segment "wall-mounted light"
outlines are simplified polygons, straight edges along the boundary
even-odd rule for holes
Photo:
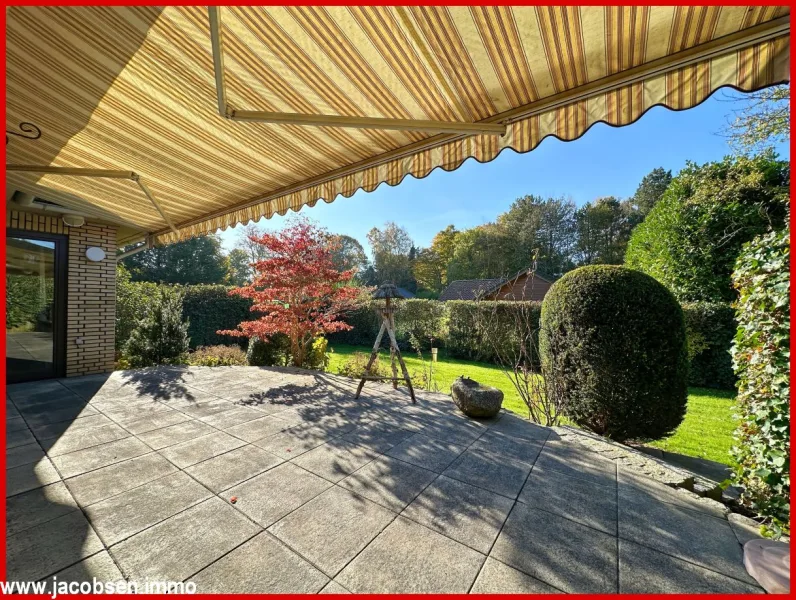
[[[63,215],[62,219],[65,224],[70,227],[81,227],[85,224],[85,220],[84,216],[67,214]]]
[[[89,261],[95,262],[99,262],[105,259],[106,255],[105,251],[101,248],[97,247],[89,247],[86,251],[86,256]]]

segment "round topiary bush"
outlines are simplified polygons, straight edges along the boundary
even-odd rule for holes
[[[565,414],[579,426],[619,441],[657,439],[672,433],[682,421],[686,412],[688,367],[684,318],[680,305],[667,289],[649,275],[619,266],[596,265],[583,267],[567,273],[551,287],[543,302],[541,316],[540,349],[546,392],[564,407]]]

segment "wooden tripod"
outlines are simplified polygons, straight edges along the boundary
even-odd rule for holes
[[[416,400],[411,380],[397,344],[395,335],[394,314],[395,309],[391,304],[391,299],[387,296],[385,306],[381,309],[382,323],[374,344],[371,355],[357,389],[354,399],[358,399],[367,380],[388,380],[393,382],[393,389],[397,389],[398,381],[402,379],[406,382],[413,404]],[[390,356],[392,373],[392,377],[375,376],[371,375],[370,370],[377,357],[383,335],[386,331],[390,341]],[[399,378],[397,373],[396,358],[401,367],[403,377]]]

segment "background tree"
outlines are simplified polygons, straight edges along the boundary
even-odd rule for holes
[[[652,170],[649,174],[645,175],[632,198],[632,203],[643,219],[652,209],[662,197],[672,180],[671,170],[664,170],[661,166]]]
[[[681,302],[706,301],[732,301],[738,296],[732,288],[730,279],[734,264],[744,243],[772,229],[779,229],[784,225],[789,195],[790,172],[788,163],[777,159],[771,151],[754,157],[739,156],[701,165],[690,163],[674,178],[663,198],[634,231],[628,246],[626,265],[649,274],[668,287]]]
[[[242,228],[239,232],[235,247],[245,252],[248,258],[250,265],[266,258],[267,249],[254,240],[263,234],[264,229],[253,222],[251,222]]]
[[[733,101],[741,103],[742,107],[734,112],[734,118],[725,131],[733,145],[742,152],[749,152],[758,151],[777,142],[788,142],[790,138],[790,91],[789,84],[771,87],[759,91],[732,97]]]
[[[249,257],[246,252],[239,248],[233,248],[227,256],[228,268],[228,272],[225,281],[228,285],[241,286],[249,282],[253,274],[253,270],[249,262]]]
[[[361,288],[348,285],[354,275],[353,270],[339,271],[334,264],[334,253],[339,249],[330,239],[329,233],[306,219],[298,218],[276,233],[265,232],[251,240],[264,246],[266,258],[254,264],[255,276],[249,285],[233,289],[229,293],[253,300],[252,310],[263,314],[258,319],[241,322],[236,330],[224,330],[217,333],[267,341],[273,336],[284,334],[289,338],[291,361],[294,366],[304,367],[311,358],[315,339],[324,334],[352,329],[340,318],[353,307]]]
[[[160,286],[151,297],[142,318],[136,323],[124,347],[124,355],[129,362],[130,366],[135,368],[163,364],[173,364],[182,362],[189,348],[188,328],[190,324],[182,319],[182,308],[183,296],[179,288]]]
[[[512,240],[505,234],[505,229],[493,223],[489,223],[460,232],[456,238],[453,257],[448,266],[447,277],[448,282],[466,279],[499,278],[510,274],[512,266],[507,257],[513,255]]]
[[[411,271],[410,254],[414,245],[406,229],[392,222],[386,222],[382,229],[374,227],[366,235],[372,251],[373,265],[378,282],[392,282],[401,287],[412,289],[416,288],[414,277]]]
[[[334,248],[332,255],[332,259],[335,266],[338,270],[343,271],[353,270],[358,274],[363,273],[368,266],[368,259],[364,249],[360,243],[354,238],[350,236],[341,234],[334,234],[330,236],[330,240]]]
[[[221,243],[218,236],[211,234],[191,238],[187,240],[142,251],[121,261],[130,274],[132,281],[148,281],[175,284],[218,284],[223,283],[228,272],[228,261],[221,248]]]
[[[453,225],[449,225],[443,230],[437,233],[432,240],[430,248],[419,250],[413,265],[413,274],[420,288],[439,294],[448,283],[447,274],[448,266],[454,256],[456,238],[459,233]]]
[[[626,247],[630,233],[630,225],[627,212],[622,203],[615,197],[605,197],[586,204],[575,212],[575,225],[577,236],[575,257],[578,265],[599,264],[622,264]]]

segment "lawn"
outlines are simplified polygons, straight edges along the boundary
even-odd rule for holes
[[[731,408],[735,398],[734,393],[725,391],[691,387],[689,391],[688,410],[684,421],[672,437],[648,444],[663,450],[707,459],[728,464],[732,464],[728,452],[731,445],[734,425],[731,415]],[[457,376],[465,375],[484,384],[496,387],[504,391],[504,408],[527,417],[528,411],[513,386],[500,368],[492,364],[467,361],[440,356],[439,360],[434,366],[434,378],[442,393],[450,394],[450,385]],[[334,345],[330,354],[329,372],[336,373],[342,364],[356,351],[369,355],[372,348],[341,345]],[[422,370],[420,360],[412,353],[404,356],[410,373]],[[387,352],[382,350],[380,362],[387,364],[389,360]],[[430,355],[423,357],[430,361]]]

